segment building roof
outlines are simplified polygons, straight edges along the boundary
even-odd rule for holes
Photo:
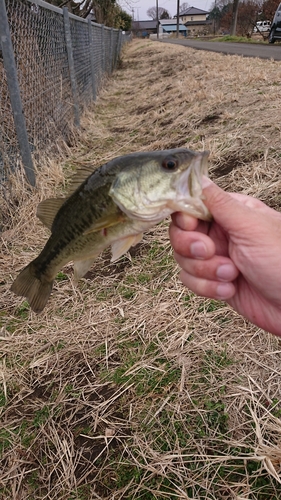
[[[180,13],[180,16],[184,16],[189,15],[193,16],[205,14],[209,14],[209,12],[207,11],[202,10],[192,6],[188,8],[185,11]]]
[[[157,29],[157,24],[156,20],[148,20],[144,21],[133,21],[132,24],[132,29],[137,30]]]

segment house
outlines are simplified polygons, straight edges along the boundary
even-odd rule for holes
[[[151,34],[156,34],[157,32],[157,21],[155,20],[148,20],[146,21],[133,21],[132,24],[132,31],[135,37],[136,36],[142,38],[146,38]]]
[[[185,11],[179,14],[181,20],[187,28],[189,35],[206,34],[212,31],[213,22],[206,19],[209,13],[210,12],[199,9],[195,7],[188,7]]]
[[[153,34],[157,34],[157,20],[150,20],[146,21],[132,21],[132,31],[135,36],[145,38]],[[159,22],[159,36],[166,35],[177,32],[177,23],[176,19],[160,19]],[[179,24],[179,33],[186,37],[187,29],[183,22],[180,19]]]
[[[177,33],[177,20],[175,19],[160,19],[159,22],[159,36],[161,37],[162,34],[170,34]],[[187,29],[183,22],[179,19],[179,34],[185,36],[186,36],[187,32]]]

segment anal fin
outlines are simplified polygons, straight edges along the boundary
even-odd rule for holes
[[[77,281],[85,275],[92,265],[95,260],[97,256],[92,256],[89,258],[84,260],[78,261],[74,261],[74,280]]]

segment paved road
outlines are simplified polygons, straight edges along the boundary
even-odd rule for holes
[[[220,42],[216,42],[193,40],[179,40],[173,39],[167,40],[159,40],[165,43],[173,43],[182,45],[196,49],[201,50],[209,51],[218,52],[225,54],[234,54],[249,57],[256,57],[264,59],[273,59],[281,62],[281,45],[265,44],[260,44]]]

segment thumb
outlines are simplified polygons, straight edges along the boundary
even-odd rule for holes
[[[246,229],[253,222],[252,218],[256,219],[255,215],[250,207],[247,206],[242,202],[220,188],[208,178],[204,176],[202,184],[204,198],[204,203],[207,207],[215,220],[224,230],[232,232],[234,231]]]

